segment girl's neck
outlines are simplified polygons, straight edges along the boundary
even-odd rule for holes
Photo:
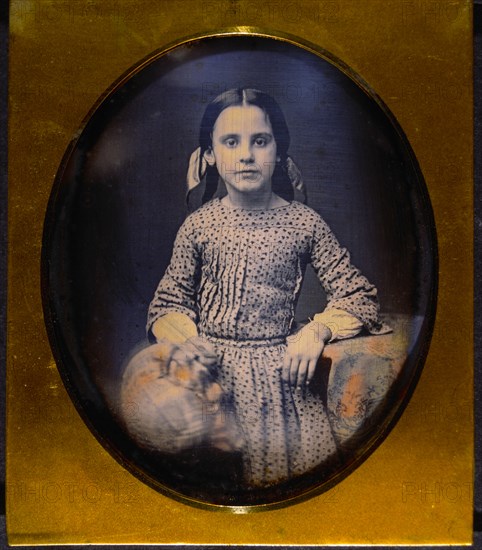
[[[271,190],[267,193],[253,195],[246,193],[229,193],[221,200],[225,205],[234,208],[240,208],[248,210],[267,210],[287,205],[289,203],[271,191]]]

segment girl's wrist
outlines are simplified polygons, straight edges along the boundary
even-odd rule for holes
[[[313,327],[315,337],[317,341],[322,341],[326,344],[332,339],[333,335],[330,327],[319,321],[310,318],[311,323],[310,323]]]
[[[325,344],[329,342],[332,338],[332,332],[330,328],[326,325],[322,323],[314,321],[316,322],[319,328],[319,337]]]

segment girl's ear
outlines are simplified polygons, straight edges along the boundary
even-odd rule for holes
[[[203,156],[209,166],[214,166],[215,164],[215,157],[211,147],[205,151]]]

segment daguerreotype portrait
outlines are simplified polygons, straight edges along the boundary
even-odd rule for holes
[[[10,0],[9,91],[7,401],[6,430],[6,514],[9,545],[54,545],[335,546],[468,545],[473,531],[473,346],[471,2],[306,0],[290,2],[238,0],[137,2],[121,0]]]
[[[406,138],[390,113],[362,81],[335,60],[288,42],[261,36],[225,36],[193,40],[152,57],[115,86],[93,112],[60,168],[47,219],[43,253],[44,304],[51,342],[70,394],[100,441],[133,473],[159,491],[187,502],[221,506],[283,505],[320,492],[348,475],[378,446],[401,413],[422,369],[432,330],[436,300],[436,241],[431,208],[422,175]]]

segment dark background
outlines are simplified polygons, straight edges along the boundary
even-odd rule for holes
[[[6,48],[0,48],[0,66],[2,78],[1,94],[0,98],[3,118],[0,126],[1,132],[0,137],[1,143],[0,164],[2,172],[2,180],[1,193],[2,215],[0,219],[1,241],[0,249],[2,265],[0,288],[2,293],[2,320],[5,325],[5,309],[4,305],[6,296],[6,252],[6,152],[7,148],[5,116],[6,110]],[[475,14],[476,71],[475,75],[476,91],[476,142],[480,150],[481,121],[481,105],[480,96],[482,60],[480,50],[481,36],[482,8],[480,2],[476,2]],[[482,224],[480,206],[482,195],[480,188],[480,154],[476,146],[476,205],[475,218],[476,240],[476,281],[480,281],[482,262],[480,255],[480,246],[482,235]],[[480,403],[480,381],[481,335],[482,323],[480,319],[480,298],[476,298],[476,329],[477,333],[476,342],[476,349],[477,397],[476,402]],[[476,546],[480,547],[480,531],[481,525],[480,514],[481,508],[480,485],[480,458],[476,459],[477,472],[475,496],[475,532]],[[2,45],[6,43],[6,32],[8,15],[6,2],[0,3]],[[1,361],[1,365],[5,365],[5,346],[4,335],[2,331]],[[476,408],[476,417],[477,425],[480,426],[481,414]],[[478,457],[480,454],[480,429],[477,439]],[[2,545],[6,545],[6,539],[3,532]],[[4,403],[4,389],[2,385],[2,403]],[[337,228],[333,226],[338,235],[342,239]],[[4,454],[2,448],[2,467]]]
[[[197,147],[200,121],[207,103],[222,91],[239,85],[266,90],[276,97],[286,117],[291,136],[289,152],[303,172],[308,194],[308,205],[320,212],[342,244],[351,251],[354,264],[378,287],[383,312],[426,315],[432,278],[435,249],[430,209],[423,209],[424,191],[408,149],[381,108],[337,68],[314,55],[284,43],[261,39],[207,39],[193,46],[179,48],[156,61],[123,85],[97,109],[84,131],[56,184],[44,243],[45,263],[49,267],[44,298],[51,300],[53,332],[70,379],[76,381],[76,369],[87,369],[111,407],[115,408],[121,371],[133,349],[143,340],[147,306],[169,261],[175,235],[186,214],[185,181],[189,155]],[[324,308],[326,301],[312,270],[308,269],[297,310],[297,317],[301,322]]]

